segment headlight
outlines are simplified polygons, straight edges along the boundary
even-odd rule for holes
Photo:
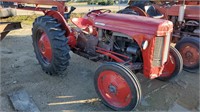
[[[146,40],[142,42],[142,46],[141,46],[144,51],[148,46],[148,41]]]

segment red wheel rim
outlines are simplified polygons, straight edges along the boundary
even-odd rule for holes
[[[111,105],[116,107],[121,108],[125,107],[129,105],[133,96],[132,97],[131,90],[128,84],[123,77],[119,75],[119,74],[115,72],[110,70],[106,70],[106,71],[101,72],[98,78],[98,88],[100,92],[100,93],[106,101],[107,102]]]
[[[38,43],[39,49],[44,61],[47,63],[50,63],[52,59],[52,50],[51,46],[50,41],[46,33],[43,32],[41,35],[41,36]]]
[[[168,57],[168,59],[166,63],[165,64],[164,69],[160,77],[168,77],[172,76],[174,71],[175,71],[176,66],[176,62],[174,57],[173,57],[171,53],[170,53]]]
[[[191,67],[192,67],[198,64],[199,62],[199,52],[198,47],[190,43],[187,43],[183,44],[179,50],[180,54],[182,55],[183,61],[184,66]]]

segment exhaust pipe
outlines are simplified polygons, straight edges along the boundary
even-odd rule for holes
[[[70,16],[72,12],[77,8],[72,6],[71,7],[69,12],[64,14],[65,19],[68,19],[66,20],[70,19]]]
[[[180,6],[179,11],[178,21],[181,25],[182,21],[183,23],[185,11],[186,5],[185,4],[185,0],[184,0],[183,4]]]

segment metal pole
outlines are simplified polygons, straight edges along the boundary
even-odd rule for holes
[[[118,7],[120,11],[120,6],[121,0],[118,1]]]

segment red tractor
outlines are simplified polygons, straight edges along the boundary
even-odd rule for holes
[[[71,6],[71,10],[67,13],[65,12],[67,8],[64,4],[64,2],[60,2],[53,0],[32,0],[28,1],[24,0],[4,0],[7,1],[11,1],[23,3],[30,3],[52,5],[57,5],[56,9],[43,10],[44,16],[36,18],[33,24],[32,33],[33,45],[37,60],[38,60],[42,68],[47,74],[54,75],[60,75],[66,70],[70,59],[70,51],[93,61],[99,61],[104,62],[96,71],[94,79],[94,83],[96,91],[103,103],[114,110],[127,111],[134,109],[140,101],[142,96],[140,83],[135,75],[138,72],[142,72],[148,79],[158,79],[164,81],[170,80],[179,74],[182,70],[183,63],[182,58],[178,51],[174,48],[170,46],[171,35],[173,30],[173,25],[171,21],[144,17],[140,16],[115,14],[110,11],[105,9],[93,10],[89,12],[82,18],[75,18],[71,19],[72,23],[78,27],[70,27],[67,22],[69,19],[71,14],[75,8]],[[37,7],[37,11],[41,8]]]
[[[153,18],[164,19],[172,21],[174,25],[174,28],[172,36],[172,42],[177,44],[175,46],[182,56],[183,60],[183,66],[184,70],[191,72],[198,72],[199,70],[199,63],[200,51],[199,47],[200,39],[199,40],[200,34],[200,22],[199,24],[200,18],[200,12],[199,14],[200,8],[200,3],[198,0],[194,1],[176,0],[178,1],[170,0],[158,0],[160,1],[154,0],[130,0],[129,2],[129,6],[122,10],[118,11],[118,13],[129,14],[130,14],[149,17]]]

